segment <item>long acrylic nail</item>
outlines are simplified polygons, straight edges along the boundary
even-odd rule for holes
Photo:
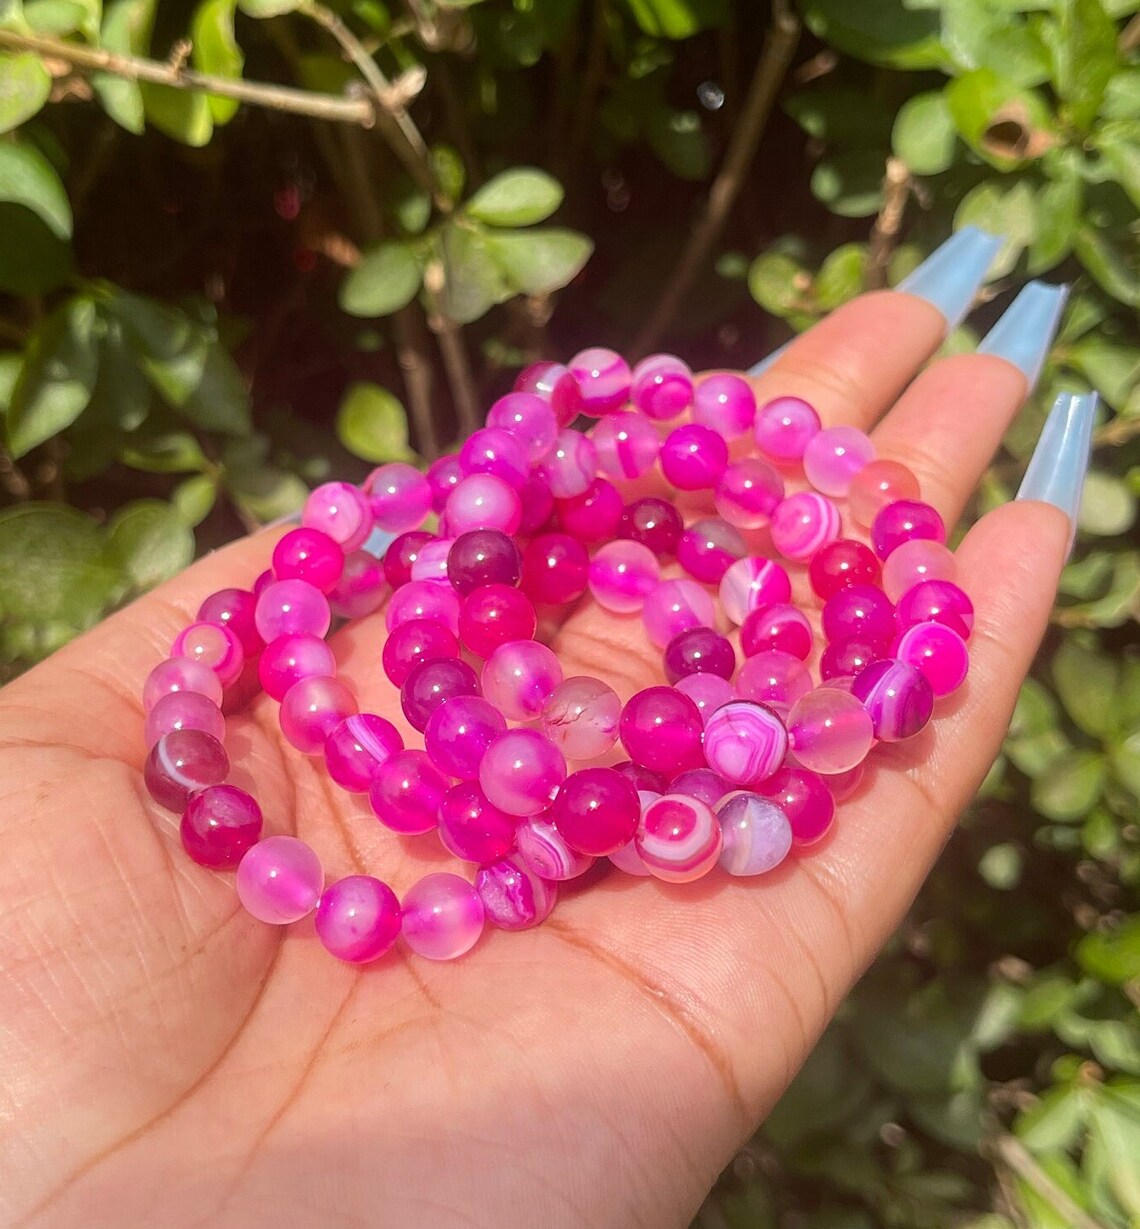
[[[749,369],[747,373],[750,376],[758,376],[768,369],[775,361],[785,353],[791,344],[791,340],[772,352],[772,353]]]
[[[955,328],[968,313],[978,290],[993,259],[1003,242],[1001,237],[991,235],[973,226],[968,226],[957,232],[900,282],[896,289],[922,298],[941,312],[947,322],[948,330]]]
[[[1069,290],[1066,285],[1051,285],[1034,280],[1025,286],[979,344],[976,353],[993,355],[1003,358],[1021,370],[1032,390],[1039,376],[1060,321]]]
[[[1081,394],[1064,392],[1058,396],[1049,414],[1017,495],[1017,500],[1040,500],[1060,508],[1068,517],[1071,525],[1070,550],[1072,543],[1089,461],[1092,432],[1098,401],[1096,392]]]

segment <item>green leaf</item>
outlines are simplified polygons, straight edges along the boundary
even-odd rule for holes
[[[809,135],[833,145],[842,146],[857,144],[864,147],[885,145],[890,137],[892,122],[891,114],[878,98],[852,86],[827,83],[790,95],[782,101],[783,108]]]
[[[490,307],[511,297],[513,289],[503,275],[492,251],[489,232],[449,222],[439,229],[439,249],[445,276],[444,308],[449,318],[459,323],[470,323],[484,315]]]
[[[194,558],[194,536],[185,519],[170,505],[160,500],[143,499],[127,504],[117,512],[107,526],[106,557],[121,570],[133,589],[146,590],[175,575],[188,565]]]
[[[1059,8],[1059,36],[1053,51],[1056,58],[1054,81],[1058,94],[1065,102],[1065,110],[1070,122],[1082,129],[1087,129],[1099,110],[1108,84],[1118,64],[1116,45],[1117,30],[1099,0],[1066,0]]]
[[[1084,646],[1073,637],[1068,637],[1053,657],[1052,672],[1059,696],[1067,712],[1081,730],[1096,737],[1103,735],[1111,728],[1112,719],[1110,699],[1115,690],[1117,671],[1116,664],[1112,658]]]
[[[1031,184],[1024,180],[1014,180],[1011,184],[996,179],[983,182],[967,193],[960,203],[954,217],[955,230],[973,224],[993,234],[1005,236],[1005,242],[991,264],[988,275],[990,281],[1007,276],[1014,268],[1022,252],[1034,239],[1038,232],[1037,203]]]
[[[144,54],[148,51],[154,12],[155,0],[113,0],[105,9],[100,38],[103,48],[108,51],[129,54]],[[142,90],[138,83],[110,73],[95,73],[92,77],[92,86],[106,114],[124,129],[137,135],[142,133],[146,126]]]
[[[356,383],[348,389],[338,411],[335,428],[337,437],[346,449],[358,457],[375,464],[397,461],[413,462],[419,459],[409,446],[407,415],[401,402],[389,391],[373,383]]]
[[[957,135],[944,93],[940,91],[930,91],[915,95],[906,101],[898,112],[892,135],[892,147],[896,155],[904,161],[913,173],[920,175],[933,175],[943,172],[953,164]]]
[[[361,317],[377,317],[391,314],[411,302],[422,284],[422,273],[412,244],[397,242],[385,242],[364,252],[358,265],[348,273],[341,285],[339,297],[340,306],[346,313]]]
[[[1068,1151],[1077,1141],[1084,1127],[1088,1108],[1085,1095],[1081,1090],[1067,1085],[1048,1090],[1031,1107],[1020,1114],[1014,1127],[1015,1133],[1030,1150],[1036,1152]]]
[[[203,94],[145,82],[141,87],[145,118],[163,133],[175,140],[192,147],[202,147],[210,142],[214,126],[210,100]]]
[[[1031,797],[1034,808],[1048,818],[1064,823],[1084,818],[1100,796],[1106,773],[1106,761],[1103,755],[1089,750],[1077,749],[1058,757],[1032,782]]]
[[[1083,185],[1079,176],[1073,173],[1051,180],[1042,187],[1037,198],[1037,228],[1028,248],[1028,272],[1035,276],[1052,268],[1068,255],[1072,247],[1073,237],[1080,218],[1083,190]]]
[[[1109,985],[1122,985],[1140,977],[1140,914],[1133,914],[1113,930],[1106,932],[1093,931],[1083,937],[1077,945],[1075,955],[1079,964],[1088,974]]]
[[[9,352],[0,354],[0,421],[8,412],[13,391],[23,363],[23,354]]]
[[[1140,1167],[1136,1164],[1140,1153],[1140,1093],[1133,1085],[1126,1094],[1118,1087],[1109,1089],[1097,1099],[1090,1123],[1091,1140],[1103,1153],[1106,1163],[1107,1183],[1113,1195],[1133,1224],[1140,1218]]]
[[[1055,969],[1038,970],[1026,986],[1019,1016],[1021,1028],[1031,1032],[1038,1032],[1051,1029],[1059,1016],[1075,1009],[1084,1003],[1096,988],[1089,983],[1078,984],[1070,976]]]
[[[1094,133],[1094,140],[1104,159],[1111,169],[1113,177],[1127,193],[1133,204],[1140,208],[1140,120],[1127,121],[1115,121],[1104,125]]]
[[[457,203],[461,198],[466,180],[466,171],[461,157],[455,149],[445,144],[432,145],[430,152],[432,167],[437,181],[445,196],[450,200]]]
[[[296,10],[301,4],[301,0],[238,0],[237,7],[250,17],[261,19],[279,16]]]
[[[1120,744],[1113,748],[1110,755],[1113,772],[1117,780],[1138,799],[1140,799],[1140,728],[1126,737]],[[1132,694],[1126,691],[1125,696]]]
[[[522,167],[500,173],[482,186],[464,206],[465,213],[489,225],[507,227],[527,226],[544,220],[558,208],[563,198],[563,189],[554,177],[536,168]]]
[[[69,244],[57,237],[40,216],[21,205],[0,201],[0,291],[20,296],[44,296],[59,288],[74,275],[74,262]]]
[[[676,40],[686,39],[703,29],[718,25],[723,21],[726,9],[725,0],[625,0],[635,20],[643,32],[651,36]]]
[[[1049,79],[1052,59],[1035,29],[1010,14],[1001,12],[991,0],[954,0],[953,4],[941,4],[943,46],[961,71],[990,67],[1018,86],[1040,85]]]
[[[98,42],[101,0],[29,0],[23,5],[24,18],[35,33],[59,37],[79,31],[92,43]]]
[[[760,255],[753,262],[748,274],[748,286],[754,300],[766,310],[783,318],[807,310],[808,306],[805,296],[810,284],[810,278],[806,270],[793,257],[778,251],[770,251]]]
[[[1087,475],[1081,498],[1078,525],[1083,532],[1099,536],[1113,536],[1127,532],[1136,520],[1136,497],[1123,479],[1100,471],[1092,471]]]
[[[59,239],[67,239],[71,236],[72,214],[65,190],[53,167],[36,149],[27,145],[0,144],[0,200],[19,204],[33,211]]]
[[[171,504],[186,523],[192,527],[199,525],[209,514],[215,505],[217,497],[217,481],[213,475],[197,474],[186,479],[175,488],[171,495]]]
[[[234,31],[234,16],[236,0],[203,0],[195,11],[191,26],[193,64],[202,72],[219,77],[240,79],[244,65],[244,56],[236,41]],[[224,124],[232,118],[239,106],[237,100],[207,94],[208,105],[215,124]]]
[[[947,61],[940,42],[940,18],[936,12],[887,0],[801,0],[800,6],[807,24],[817,37],[839,50],[876,64],[909,69],[943,67]]]
[[[945,96],[949,114],[963,140],[987,161],[1001,170],[1010,170],[1042,155],[1054,144],[1052,116],[1042,98],[1034,92],[1021,89],[989,68],[981,68],[964,74],[946,85]]]
[[[882,201],[882,182],[885,169],[885,154],[868,150],[853,150],[819,161],[811,177],[812,194],[833,213],[843,217],[866,217],[877,213]]]
[[[495,232],[487,235],[487,250],[510,287],[520,293],[531,295],[548,294],[569,284],[583,268],[593,252],[593,241],[578,232],[556,228],[541,228],[536,230]]]
[[[1021,850],[1011,843],[1000,843],[989,848],[980,859],[978,866],[979,873],[988,886],[996,890],[1008,891],[1016,887],[1020,881],[1023,868],[1023,858]]]
[[[127,465],[145,472],[160,473],[175,473],[199,471],[207,467],[208,462],[197,440],[187,432],[171,431],[145,438],[133,438],[121,454],[121,460]]]
[[[9,131],[36,115],[47,101],[51,88],[51,77],[35,53],[0,53],[0,133]]]
[[[1120,251],[1110,237],[1098,230],[1090,222],[1078,227],[1073,240],[1074,251],[1087,271],[1103,290],[1118,301],[1132,307],[1140,307],[1140,279],[1135,268],[1135,255],[1130,251]]]
[[[1108,83],[1102,103],[1100,113],[1103,118],[1111,120],[1120,119],[1124,120],[1133,119],[1140,115],[1140,68],[1127,68],[1116,72]]]
[[[818,306],[825,311],[830,311],[859,294],[863,290],[867,258],[866,245],[858,243],[849,243],[840,246],[830,253],[823,263],[815,280],[814,291]]]
[[[711,154],[700,116],[695,110],[680,110],[660,104],[650,111],[645,127],[645,135],[651,147],[666,167],[678,178],[695,181],[706,179],[711,169]]]

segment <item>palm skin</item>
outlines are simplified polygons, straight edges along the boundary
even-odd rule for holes
[[[274,538],[267,532],[220,551],[87,634],[0,693],[0,1209],[3,1225],[301,1226],[685,1226],[722,1167],[784,1089],[850,985],[896,926],[994,755],[1047,616],[1069,531],[1056,509],[1028,502],[1000,509],[981,520],[958,550],[962,581],[977,606],[970,680],[916,740],[876,750],[874,767],[824,843],[755,882],[718,875],[681,888],[614,875],[567,887],[552,918],[527,933],[489,931],[465,959],[441,965],[399,951],[369,967],[346,966],[323,951],[310,919],[279,932],[240,910],[231,879],[192,864],[179,847],[176,818],[152,803],[142,785],[142,681],[211,590],[248,583],[266,565]],[[401,893],[423,874],[452,862],[433,838],[398,838],[279,737],[274,704],[262,696],[227,722],[233,781],[259,797],[271,832],[292,832],[314,845],[328,874],[376,873]],[[756,386],[761,400],[787,390],[813,399],[825,421],[869,426],[890,406],[940,339],[941,322],[925,303],[898,293],[863,297],[811,331]],[[908,462],[948,521],[956,518],[1026,389],[1021,374],[998,358],[973,356],[936,363],[908,388],[876,433],[880,453]],[[623,697],[659,679],[659,661],[634,618],[620,619],[584,604],[556,634],[565,673],[607,676]],[[383,616],[371,616],[333,638],[339,669],[365,709],[397,719],[395,694],[378,669]]]

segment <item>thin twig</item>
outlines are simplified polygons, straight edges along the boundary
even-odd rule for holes
[[[1023,1144],[1012,1135],[1002,1134],[988,1142],[987,1149],[993,1157],[1018,1175],[1043,1199],[1049,1204],[1063,1221],[1074,1229],[1108,1229],[1103,1223],[1089,1215],[1070,1198],[1039,1165]]]
[[[464,438],[479,427],[478,400],[468,357],[459,327],[446,313],[444,295],[446,287],[444,266],[438,261],[431,261],[425,271],[424,287],[431,309],[428,318],[428,326],[436,334],[453,399],[460,435]]]
[[[705,213],[691,232],[688,243],[654,312],[633,344],[631,357],[637,359],[649,352],[673,320],[705,262],[743,185],[745,177],[798,41],[800,25],[786,0],[775,0],[772,20],[744,107],[727,150],[723,164],[712,184]]]
[[[31,498],[31,484],[16,462],[4,448],[0,447],[0,483],[7,494],[17,501],[24,502]]]
[[[881,289],[887,285],[887,270],[891,256],[896,246],[901,222],[910,191],[911,179],[909,169],[901,159],[892,156],[887,159],[883,185],[883,201],[871,234],[865,279],[866,289]]]
[[[1140,45],[1140,14],[1136,14],[1129,22],[1119,36],[1118,45],[1119,54],[1123,57],[1127,56]]]
[[[1117,416],[1113,421],[1100,428],[1094,433],[1093,440],[1094,447],[1098,447],[1103,445],[1116,446],[1123,444],[1140,434],[1140,417],[1128,418]]]
[[[580,88],[577,92],[576,105],[567,142],[567,153],[564,178],[569,182],[573,182],[584,150],[594,116],[594,108],[601,85],[605,67],[605,57],[606,7],[605,0],[595,0],[590,39],[585,67]]]
[[[369,127],[375,122],[376,108],[372,100],[315,93],[288,87],[213,76],[170,63],[71,44],[55,39],[0,29],[0,47],[33,52],[45,58],[62,60],[78,69],[104,72],[126,79],[164,85],[177,89],[213,94],[275,110],[310,116],[318,119]]]

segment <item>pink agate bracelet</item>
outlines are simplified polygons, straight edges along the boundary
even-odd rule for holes
[[[964,682],[973,615],[938,513],[921,501],[915,475],[896,461],[877,460],[870,437],[850,427],[822,428],[812,406],[781,396],[758,409],[749,383],[732,373],[709,376],[697,386],[682,360],[658,354],[631,368],[613,351],[592,348],[563,366],[546,362],[527,369],[461,449],[422,472],[399,462],[376,469],[361,488],[333,482],[315,489],[253,589],[213,593],[145,682],[147,789],[159,804],[181,813],[181,843],[198,864],[235,869],[239,900],[255,918],[283,926],[315,912],[316,931],[329,952],[352,963],[376,959],[402,937],[421,956],[451,960],[472,948],[487,921],[508,930],[541,923],[555,905],[559,882],[582,876],[600,857],[629,874],[685,883],[720,867],[736,877],[762,874],[827,833],[839,802],[855,791],[873,745],[912,737],[930,721],[935,700]],[[281,732],[302,753],[323,756],[333,781],[368,800],[380,823],[409,837],[434,830],[451,854],[477,865],[473,883],[455,874],[428,874],[399,899],[379,878],[353,874],[327,886],[315,851],[292,835],[262,836],[261,810],[248,792],[229,784],[221,699],[254,660],[261,685],[280,705]],[[626,700],[596,677],[565,677],[555,653],[535,639],[538,609],[566,608],[587,592],[615,615],[641,614],[649,641],[663,650],[665,682]],[[382,664],[424,749],[409,749],[391,721],[358,710],[325,640],[334,616],[354,619],[377,610],[388,596]],[[762,535],[786,559],[807,569],[826,640],[812,684],[812,625],[793,603],[790,571],[757,549]],[[624,499],[620,488],[658,465],[669,485],[709,511],[687,527],[669,498]],[[842,536],[841,496],[872,545]],[[375,530],[395,536],[380,559],[363,549]],[[619,741],[629,759],[609,766],[566,767],[611,758]],[[785,495],[785,478],[802,474],[812,488]],[[685,575],[662,580],[661,563],[674,557]],[[580,415],[598,420],[584,433],[568,426]],[[438,533],[421,528],[434,511]]]

